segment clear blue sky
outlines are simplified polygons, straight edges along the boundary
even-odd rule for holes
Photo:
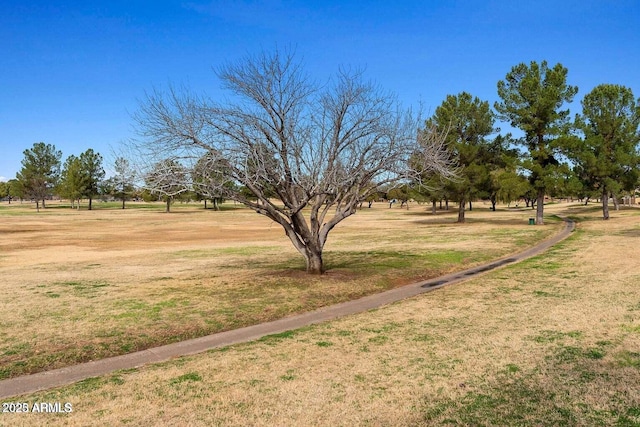
[[[421,101],[428,112],[434,110],[447,95],[466,91],[492,103],[497,100],[496,85],[516,63],[547,60],[551,66],[560,61],[569,70],[568,83],[579,86],[579,93],[571,108],[573,114],[580,111],[579,99],[601,82],[628,85],[640,97],[640,5],[635,0],[439,1],[270,1],[140,1],[136,0],[56,1],[0,1],[0,177],[13,178],[21,166],[22,152],[38,141],[54,144],[66,157],[92,148],[108,158],[110,149],[133,136],[131,115],[145,91],[170,84],[184,84],[215,97],[222,93],[212,69],[247,54],[292,45],[313,76],[323,81],[341,66],[365,67],[367,76],[398,95],[405,106],[417,106]]]

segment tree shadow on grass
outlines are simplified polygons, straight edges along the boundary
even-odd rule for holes
[[[422,280],[435,277],[455,267],[481,261],[474,252],[454,250],[440,250],[432,252],[421,252],[386,250],[372,250],[370,251],[332,251],[324,253],[324,263],[326,272],[321,276],[330,279],[356,279],[364,277],[391,277],[399,279],[388,283],[391,287],[409,283],[413,280]],[[302,257],[292,257],[284,261],[276,264],[272,264],[264,274],[270,276],[293,277],[302,279],[312,277],[305,270],[306,266]]]

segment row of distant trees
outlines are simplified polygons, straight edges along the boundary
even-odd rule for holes
[[[105,189],[124,198],[135,182],[140,182],[145,191],[168,202],[191,192],[205,199],[237,201],[281,225],[294,246],[304,256],[310,273],[323,273],[322,250],[329,232],[363,203],[384,195],[401,200],[458,201],[458,220],[463,223],[466,205],[479,198],[508,202],[524,198],[536,211],[536,224],[542,224],[545,196],[602,199],[604,219],[609,219],[608,201],[638,187],[640,103],[627,86],[601,84],[583,98],[582,113],[571,118],[567,107],[579,89],[567,83],[567,70],[560,63],[550,68],[546,62],[516,65],[497,86],[500,100],[492,106],[467,92],[448,96],[425,122],[399,106],[394,96],[365,80],[359,70],[342,70],[325,84],[314,83],[291,53],[276,51],[246,58],[218,69],[217,75],[231,96],[218,101],[184,88],[150,92],[134,117],[140,137],[128,148],[136,155],[115,162],[116,177],[101,181],[104,173],[91,150],[67,160],[59,174],[60,154],[52,146],[39,143],[25,153],[23,168],[17,177],[24,195],[39,201],[53,190],[70,199],[89,198]],[[506,121],[523,132],[521,139],[498,131],[495,120]]]
[[[72,207],[79,208],[81,199],[88,199],[88,207],[91,211],[93,199],[99,196],[119,197],[124,200],[133,192],[135,175],[127,160],[122,158],[117,159],[114,166],[116,173],[113,177],[106,179],[102,155],[89,148],[78,156],[71,155],[62,163],[62,152],[56,149],[55,145],[39,142],[23,152],[22,167],[15,178],[0,184],[0,198],[9,200],[24,199],[35,201],[37,210],[55,195],[61,198],[70,200]]]
[[[160,162],[153,169],[142,176],[132,162],[124,157],[116,157],[113,166],[114,174],[105,180],[104,160],[101,154],[89,149],[77,156],[71,155],[61,162],[62,152],[56,149],[55,145],[39,142],[23,152],[22,167],[14,179],[0,183],[0,199],[5,199],[9,201],[25,199],[35,201],[37,210],[53,197],[69,200],[72,208],[79,209],[81,200],[88,200],[88,209],[91,210],[95,198],[120,200],[124,210],[126,200],[134,198],[150,201],[167,200],[167,212],[171,203],[178,196],[185,200],[200,200],[208,198],[214,201],[214,209],[218,209],[220,198],[216,196],[195,192],[193,188],[201,188],[206,191],[205,186],[199,186],[195,183],[186,186],[187,177],[179,174],[189,174],[185,169],[172,162]],[[193,170],[189,177],[197,177]]]
[[[582,99],[582,112],[572,117],[566,105],[572,102],[579,89],[567,83],[568,70],[560,64],[551,67],[545,62],[516,65],[497,86],[500,100],[493,105],[466,92],[448,96],[420,128],[417,139],[438,139],[456,173],[453,180],[451,167],[433,169],[422,153],[408,156],[409,169],[417,173],[410,177],[394,173],[394,182],[360,182],[360,191],[353,199],[370,202],[381,197],[398,200],[402,204],[409,200],[431,201],[433,211],[440,200],[458,202],[458,222],[464,222],[466,206],[479,199],[489,199],[494,210],[498,201],[508,203],[521,200],[536,210],[536,224],[543,224],[544,201],[546,197],[601,200],[604,220],[609,218],[609,200],[613,199],[615,207],[622,196],[634,196],[638,185],[640,161],[640,100],[636,100],[630,88],[614,84],[600,84]],[[272,199],[283,201],[297,191],[287,187],[286,174],[303,161],[313,162],[302,149],[292,153],[287,152],[293,145],[286,129],[278,130],[283,118],[297,99],[290,100],[291,106],[281,103],[277,96],[288,95],[282,87],[265,87],[288,76],[289,57],[279,63],[277,56],[272,58],[254,58],[250,63],[221,70],[220,77],[267,111],[264,116],[244,106],[221,107],[185,92],[154,93],[142,107],[137,119],[146,141],[138,145],[149,153],[158,152],[166,158],[153,166],[154,181],[168,199],[189,188],[183,178],[192,176],[191,185],[199,187],[204,194],[222,195],[249,205],[261,213],[263,208],[249,200]],[[499,119],[522,131],[524,136],[515,139],[511,134],[501,134],[495,124]],[[195,152],[204,152],[194,166],[195,178],[183,166],[184,159],[194,158]],[[339,126],[318,123],[317,127],[335,131]],[[264,74],[256,76],[257,66],[269,65]],[[342,89],[342,96],[350,95],[350,81]],[[332,164],[329,172],[336,173],[336,165]],[[291,164],[287,164],[287,155],[293,156]],[[221,138],[215,141],[210,132]]]
[[[402,206],[410,200],[431,202],[435,212],[437,202],[458,202],[458,222],[464,222],[466,206],[479,199],[490,200],[493,210],[498,201],[508,203],[524,199],[526,206],[542,210],[544,196],[575,198],[586,201],[594,197],[603,201],[603,218],[608,219],[608,199],[613,198],[615,204],[622,194],[634,194],[638,185],[640,102],[635,100],[631,88],[604,83],[585,96],[582,102],[583,111],[570,122],[567,110],[559,109],[563,104],[571,101],[578,89],[566,84],[567,70],[558,64],[550,70],[545,62],[533,63],[528,66],[519,64],[498,85],[501,102],[495,103],[495,113],[486,102],[465,92],[447,97],[425,124],[425,130],[437,131],[444,136],[445,146],[455,163],[457,174],[455,179],[428,171],[421,178],[395,186],[385,185],[360,199],[369,203],[381,198],[398,200]],[[79,208],[81,199],[87,199],[90,211],[94,197],[109,197],[124,201],[133,196],[148,200],[165,200],[168,210],[175,199],[211,201],[215,210],[225,194],[239,192],[247,199],[257,199],[250,189],[226,178],[219,161],[210,153],[201,157],[191,170],[172,158],[157,162],[141,175],[127,159],[118,156],[114,164],[115,175],[104,180],[103,156],[89,149],[77,156],[71,155],[61,164],[62,153],[52,145],[40,142],[24,152],[22,167],[16,178],[0,184],[0,198],[35,200],[37,208],[53,195],[70,200],[73,207]],[[496,135],[495,118],[506,120],[525,131],[525,137],[516,140],[510,135]],[[277,188],[264,192],[269,197],[278,197]],[[143,180],[142,188],[135,185],[140,176]]]

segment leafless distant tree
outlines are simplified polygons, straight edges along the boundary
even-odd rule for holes
[[[170,212],[170,207],[175,197],[189,190],[188,181],[188,172],[183,165],[172,159],[165,159],[155,164],[152,169],[145,174],[144,179],[144,187],[153,194],[156,194],[163,198],[166,203],[166,213]]]
[[[218,188],[209,190],[227,199],[238,201],[281,225],[289,239],[306,260],[307,272],[317,274],[324,273],[322,253],[329,232],[341,221],[353,214],[360,203],[383,186],[399,185],[414,178],[408,160],[411,156],[421,158],[421,173],[431,170],[447,177],[451,172],[442,136],[431,132],[419,131],[419,119],[399,106],[394,96],[362,78],[362,73],[342,70],[324,86],[311,81],[293,54],[277,52],[260,54],[223,67],[216,73],[231,96],[222,103],[190,93],[187,89],[172,89],[165,93],[156,91],[148,95],[135,115],[140,137],[136,144],[143,157],[156,156],[177,161],[191,169],[204,157],[210,166],[210,185],[218,184]]]

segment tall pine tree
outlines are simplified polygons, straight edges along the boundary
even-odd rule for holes
[[[640,141],[640,98],[636,101],[630,88],[613,84],[603,84],[594,88],[582,101],[582,115],[576,116],[575,124],[582,137],[571,139],[566,153],[574,162],[585,186],[592,191],[597,191],[602,199],[603,220],[609,219],[608,199],[623,190],[634,190],[638,180],[638,167],[640,163],[638,148]]]
[[[458,222],[465,222],[465,205],[487,187],[486,183],[489,181],[489,167],[483,160],[489,148],[489,144],[486,137],[494,132],[494,118],[488,103],[465,92],[455,95],[448,95],[441,105],[436,109],[435,113],[426,123],[427,128],[434,127],[443,133],[447,132],[445,142],[448,149],[457,163],[458,171],[458,179],[450,181],[446,184],[447,190],[459,201]]]
[[[57,150],[54,145],[39,142],[34,144],[32,148],[24,151],[23,153],[25,157],[22,161],[22,169],[18,172],[17,177],[21,184],[25,197],[36,200],[36,207],[39,212],[39,200],[45,208],[45,200],[50,197],[58,181],[60,173],[60,165],[62,152]]]
[[[556,175],[555,170],[559,164],[557,137],[565,133],[570,111],[561,109],[565,103],[571,103],[579,88],[567,84],[567,69],[558,63],[553,68],[549,68],[546,61],[539,63],[532,61],[529,66],[523,63],[513,67],[504,80],[498,81],[498,94],[502,101],[494,104],[500,119],[510,122],[511,126],[521,129],[525,135],[521,142],[528,150],[529,160],[523,164],[529,171],[529,179],[536,192],[537,201],[536,224],[543,224],[544,199],[547,191]]]

